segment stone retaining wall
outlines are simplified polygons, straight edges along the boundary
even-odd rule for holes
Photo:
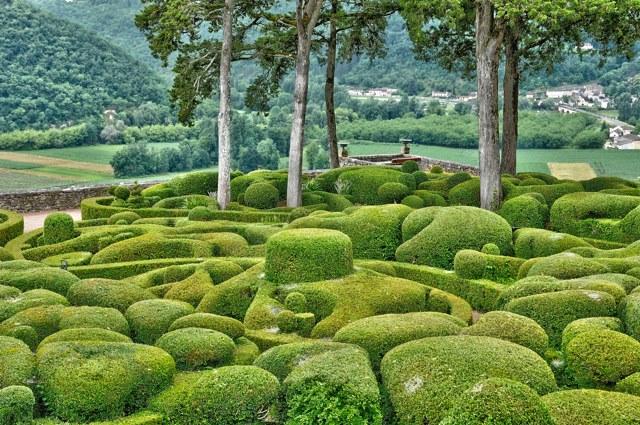
[[[442,167],[445,172],[455,173],[462,172],[466,172],[472,175],[479,176],[479,168],[474,166],[467,165],[449,161],[439,160],[431,158],[413,155],[394,154],[396,155],[366,155],[341,158],[341,166],[353,166],[357,165],[361,166],[382,165],[390,165],[393,159],[401,158],[407,156],[420,158],[420,168],[427,171],[432,167],[436,165]]]
[[[76,186],[66,188],[50,189],[25,192],[7,193],[0,193],[0,209],[6,209],[22,213],[26,213],[44,211],[65,210],[79,208],[82,200],[89,197],[105,196],[112,185],[97,185],[93,186],[80,187]],[[147,187],[157,183],[156,182],[139,184],[143,187]]]

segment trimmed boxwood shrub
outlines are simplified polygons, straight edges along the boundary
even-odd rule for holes
[[[598,274],[607,273],[611,271],[607,266],[592,260],[584,258],[576,254],[570,253],[562,253],[541,259],[535,262],[529,270],[526,276],[533,276],[542,275],[555,277],[561,279],[569,279]]]
[[[549,219],[549,209],[543,197],[542,201],[532,194],[525,194],[508,200],[503,203],[498,213],[510,223],[513,228],[544,228]]]
[[[366,350],[373,366],[377,370],[384,355],[393,348],[406,342],[427,337],[455,335],[467,324],[463,321],[443,313],[431,312],[418,312],[402,314],[391,314],[375,316],[358,320],[349,324],[338,331],[332,341],[358,345]]]
[[[139,301],[156,298],[151,292],[138,286],[133,284],[115,280],[103,279],[86,279],[72,285],[69,289],[67,298],[71,304],[79,306],[83,305],[115,308],[123,313],[133,304]]]
[[[437,193],[425,190],[416,190],[413,194],[421,198],[424,202],[424,207],[435,206],[446,206],[447,203],[443,196]]]
[[[409,195],[402,199],[401,203],[410,207],[414,209],[419,209],[425,207],[425,203],[422,198],[419,197],[415,195]]]
[[[465,206],[455,207],[431,207],[413,211],[405,220],[402,225],[402,231],[404,243],[396,249],[396,257],[398,261],[421,264],[450,269],[452,268],[455,255],[459,250],[466,249],[480,250],[486,243],[495,243],[503,253],[507,254],[512,251],[511,242],[512,237],[511,226],[501,217],[488,211],[477,208]]]
[[[207,367],[218,367],[231,364],[234,356],[235,345],[232,339],[228,336],[220,332],[208,329],[191,327],[174,330],[163,335],[157,340],[155,345],[169,353],[174,359],[178,368],[184,370],[193,370]]]
[[[39,347],[49,343],[79,341],[92,341],[109,342],[130,343],[132,342],[129,337],[117,332],[101,328],[87,327],[85,328],[74,328],[61,330],[45,338],[40,342]]]
[[[621,306],[621,317],[625,325],[627,333],[640,341],[640,292],[634,291],[634,293],[630,294],[623,302]]]
[[[581,387],[605,387],[616,383],[629,375],[640,371],[640,342],[629,336],[622,333],[610,330],[593,330],[579,333],[568,343],[565,349],[568,369]]]
[[[616,303],[614,298],[609,294],[597,291],[577,290],[562,291],[528,296],[516,299],[506,304],[504,309],[533,319],[544,328],[548,335],[552,346],[558,347],[561,342],[562,332],[567,325],[575,320],[588,317],[614,316],[616,309]]]
[[[69,303],[66,298],[59,294],[47,290],[39,289],[28,291],[16,295],[6,299],[0,299],[0,322],[4,321],[20,311],[34,307],[48,305],[68,305]]]
[[[267,241],[265,270],[266,278],[271,281],[279,284],[295,282],[306,282],[317,281],[342,277],[352,272],[353,264],[352,243],[348,236],[335,230],[317,229],[296,229],[292,230],[286,230],[276,234]]]
[[[438,425],[555,425],[548,410],[537,393],[525,384],[508,379],[496,378],[490,378],[478,382],[466,390],[457,400],[452,408]]]
[[[35,398],[31,389],[25,386],[10,386],[0,389],[0,423],[8,425],[28,425],[32,424],[34,410],[36,402]]]
[[[511,186],[507,192],[507,199],[509,199],[529,193],[538,193],[543,195],[548,205],[552,205],[557,200],[565,195],[574,193],[575,192],[582,192],[585,190],[579,182],[566,182],[564,183],[550,184],[546,185],[526,186]]]
[[[635,373],[631,375],[618,382],[615,387],[615,391],[631,394],[636,396],[640,396],[640,373]]]
[[[640,397],[617,392],[584,389],[555,392],[544,396],[543,401],[547,406],[556,425],[628,425],[640,423]]]
[[[398,203],[411,192],[409,188],[404,184],[396,182],[388,182],[383,184],[377,189],[377,193],[380,200],[384,203]]]
[[[409,188],[410,191],[414,191],[417,189],[417,185],[415,177],[411,174],[403,174],[405,175],[400,175],[398,178],[398,182],[405,185],[405,186]]]
[[[382,425],[382,413],[380,403],[380,394],[376,378],[371,369],[366,354],[356,347],[327,352],[314,356],[293,369],[283,383],[283,392],[285,393],[287,410],[287,423],[316,424],[361,424]]]
[[[59,243],[72,239],[77,236],[73,219],[69,214],[59,212],[50,214],[45,218],[43,230],[43,242],[47,245]]]
[[[217,331],[227,335],[234,340],[245,335],[245,325],[240,321],[229,317],[206,313],[195,313],[186,316],[180,317],[171,324],[169,331],[186,328],[203,328]]]
[[[348,169],[342,172],[336,182],[336,184],[341,184],[347,188],[346,193],[341,193],[353,196],[353,202],[360,204],[369,205],[381,204],[385,202],[378,196],[378,188],[386,183],[398,183],[401,175],[406,175],[398,170],[381,167],[370,166],[361,168],[352,169]]]
[[[137,220],[141,219],[141,216],[136,213],[132,211],[127,211],[123,212],[117,213],[108,218],[108,225],[113,225],[123,220],[128,224],[131,224]]]
[[[271,209],[276,207],[280,196],[277,188],[268,183],[257,182],[249,186],[244,193],[244,204],[250,207],[261,209]]]
[[[487,336],[506,340],[528,348],[543,356],[548,347],[549,339],[543,328],[533,320],[527,317],[505,311],[494,311],[486,313],[472,326],[462,329],[460,333],[466,335]]]
[[[254,366],[230,366],[191,374],[152,400],[150,404],[151,410],[161,413],[168,424],[175,425],[193,425],[207,423],[214,423],[218,425],[256,424],[261,422],[261,418],[275,412],[274,407],[277,403],[280,387],[278,379],[269,372]]]
[[[170,355],[157,347],[127,343],[83,341],[50,343],[42,346],[37,353],[37,376],[42,394],[50,413],[58,418],[69,421],[85,422],[113,419],[124,415],[125,411],[134,411],[146,405],[148,398],[160,392],[170,384],[175,371],[175,364]]]
[[[189,211],[188,219],[191,221],[212,221],[216,219],[215,213],[208,208],[204,206],[197,206]]]
[[[15,262],[6,262],[7,268],[0,269],[0,284],[14,287],[22,291],[26,291],[36,289],[45,289],[62,295],[66,295],[69,288],[80,279],[68,271],[57,268],[43,267],[20,269],[14,269],[9,266]],[[29,263],[25,266],[29,268]]]
[[[289,224],[288,228],[323,228],[339,230],[352,240],[354,258],[389,260],[393,259],[397,248],[402,242],[401,226],[403,221],[413,210],[405,205],[384,205],[375,207],[358,207],[347,210],[343,213],[316,212],[307,217],[296,220]]]
[[[544,360],[531,350],[510,342],[488,337],[474,336],[447,336],[427,338],[406,343],[395,348],[387,353],[383,359],[381,367],[384,388],[388,393],[399,422],[408,424],[439,423],[454,405],[458,394],[482,379],[491,378],[506,378],[524,383],[540,394],[545,394],[557,390],[553,373]]]
[[[119,185],[112,188],[111,192],[116,198],[123,201],[127,201],[129,198],[131,194],[129,188],[123,185]]]
[[[27,385],[33,375],[35,363],[33,354],[28,346],[20,340],[6,336],[0,336],[0,388],[12,386]]]
[[[518,258],[496,255],[492,255],[472,250],[459,250],[454,258],[454,269],[457,275],[466,279],[486,279],[498,282],[511,282],[517,279],[518,272],[524,261]],[[488,244],[496,247],[494,250],[500,251],[495,244]]]
[[[545,257],[561,253],[572,248],[581,247],[593,247],[589,243],[578,237],[567,234],[554,232],[542,229],[537,229],[527,228],[517,230],[514,234],[514,244],[516,256],[527,259],[538,257]]]
[[[166,332],[174,321],[181,317],[194,313],[194,308],[190,304],[181,301],[158,299],[140,301],[130,306],[127,310],[125,316],[129,323],[133,339],[144,344],[154,344],[156,340]]]
[[[101,328],[111,330],[125,335],[129,335],[129,326],[127,321],[121,312],[113,308],[83,306],[78,307],[68,307],[61,311],[58,326],[60,330],[75,328],[85,328],[90,327]]]
[[[462,205],[480,207],[480,180],[477,178],[473,178],[451,188],[448,194],[448,200],[450,205]]]
[[[52,267],[60,267],[64,262],[69,267],[85,265],[89,264],[93,255],[91,252],[84,252],[73,252],[61,254],[50,256],[42,260],[42,263]]]
[[[167,183],[175,192],[178,196],[195,194],[206,195],[210,192],[216,191],[218,183],[218,172],[202,171],[200,172],[195,172],[176,177]]]
[[[562,350],[564,351],[571,340],[581,333],[586,332],[600,330],[611,330],[621,332],[623,331],[623,325],[621,320],[615,317],[591,317],[589,318],[579,319],[572,322],[564,328],[562,335]]]
[[[403,162],[401,169],[404,173],[412,173],[416,172],[420,170],[420,168],[417,162],[413,160]]]
[[[24,230],[24,221],[22,216],[14,212],[6,210],[0,210],[0,247],[4,246],[10,241],[21,235]]]

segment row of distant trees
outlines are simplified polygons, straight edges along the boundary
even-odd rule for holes
[[[338,61],[348,61],[355,55],[365,54],[372,58],[384,55],[386,49],[384,37],[388,16],[399,12],[406,22],[418,57],[476,76],[478,92],[478,128],[481,180],[481,205],[488,209],[496,209],[501,200],[500,173],[515,173],[518,132],[520,82],[528,71],[552,67],[568,53],[580,48],[587,36],[599,47],[595,50],[602,55],[625,53],[631,56],[640,26],[640,4],[623,0],[571,0],[567,2],[551,2],[547,0],[462,0],[454,2],[442,0],[297,0],[277,9],[273,0],[221,0],[198,3],[149,0],[135,21],[147,37],[152,51],[165,62],[177,52],[172,98],[179,108],[180,120],[190,121],[198,104],[217,90],[219,94],[219,203],[223,208],[228,204],[231,160],[231,62],[243,60],[255,60],[262,70],[247,91],[247,100],[254,108],[265,107],[278,90],[280,81],[292,69],[295,73],[289,147],[289,171],[287,204],[293,207],[301,205],[301,171],[309,82],[310,55],[315,51],[326,65],[325,97],[327,139],[332,167],[337,165],[337,129],[335,105],[335,69]],[[499,85],[501,63],[504,65],[503,90],[503,132],[500,138]],[[203,36],[203,28],[210,34],[221,34],[220,39]]]

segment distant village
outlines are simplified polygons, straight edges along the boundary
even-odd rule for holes
[[[634,128],[611,118],[598,114],[598,111],[614,109],[615,105],[612,99],[605,94],[603,87],[597,84],[578,86],[564,86],[542,90],[533,91],[526,93],[526,99],[534,105],[540,106],[551,101],[558,112],[567,114],[588,113],[603,119],[609,126],[609,139],[605,145],[604,149],[619,149],[624,150],[635,149],[640,150],[640,136],[633,134]],[[350,88],[347,93],[353,97],[359,97],[379,99],[398,100],[400,96],[399,90],[392,88],[376,88],[368,89]],[[431,97],[417,97],[421,101],[438,100],[448,103],[472,102],[477,99],[477,92],[472,92],[465,95],[456,95],[448,91],[432,91]]]

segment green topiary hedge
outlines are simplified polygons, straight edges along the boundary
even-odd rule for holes
[[[544,198],[541,200],[531,194],[525,194],[508,200],[503,203],[498,213],[510,223],[513,228],[545,228],[549,218],[549,209]]]
[[[561,279],[569,279],[582,277],[591,275],[607,273],[611,271],[608,266],[592,260],[584,258],[576,254],[570,253],[564,253],[542,258],[534,263],[529,269],[526,276],[536,276],[538,275],[551,276]]]
[[[616,302],[612,296],[604,292],[581,290],[567,290],[562,291],[528,296],[516,299],[506,304],[504,309],[533,319],[544,328],[548,335],[551,345],[558,347],[561,342],[562,332],[567,325],[575,320],[588,317],[614,316],[616,309]]]
[[[0,322],[4,321],[19,312],[29,308],[47,305],[68,305],[69,303],[66,298],[59,294],[43,289],[35,289],[14,295],[0,300]]]
[[[548,410],[537,393],[525,384],[510,379],[496,378],[490,378],[478,382],[467,389],[456,401],[453,407],[439,425],[556,425]]]
[[[276,207],[280,196],[277,188],[268,183],[257,182],[249,186],[244,193],[244,203],[249,207],[261,209],[271,209]]]
[[[380,394],[375,376],[371,369],[366,354],[356,348],[346,348],[327,352],[311,357],[294,368],[283,382],[283,390],[286,400],[287,414],[287,423],[323,424],[340,423],[382,425],[382,413],[380,403]]]
[[[353,272],[352,245],[348,236],[335,230],[315,229],[296,229],[282,231],[271,237],[267,243],[265,271],[267,279],[276,283],[307,282],[338,278]]]
[[[622,393],[596,390],[571,390],[552,393],[544,396],[543,401],[547,406],[556,425],[628,425],[640,423],[640,397]]]
[[[149,397],[158,393],[169,385],[175,372],[175,364],[171,356],[159,348],[129,343],[84,341],[50,343],[42,346],[37,353],[37,375],[42,396],[45,401],[49,413],[63,420],[83,422],[113,419],[123,416],[125,412],[136,410],[145,406]]]
[[[587,318],[575,320],[565,327],[562,334],[562,343],[561,347],[563,352],[571,340],[581,333],[585,332],[601,330],[611,330],[621,332],[623,331],[623,324],[621,320],[615,317],[590,317]]]
[[[72,217],[66,213],[52,213],[47,216],[44,222],[43,233],[43,242],[47,245],[60,243],[72,239],[78,235],[75,229],[75,225]]]
[[[174,178],[166,184],[175,191],[177,196],[195,194],[206,195],[217,190],[218,178],[218,172],[203,171],[190,173]]]
[[[262,422],[261,418],[275,416],[280,387],[278,379],[269,372],[254,366],[229,366],[208,371],[195,373],[186,377],[152,400],[150,404],[151,410],[161,413],[166,423],[173,425],[191,425],[209,423],[220,425],[255,424]]]
[[[245,325],[240,321],[229,317],[206,313],[195,313],[186,316],[180,317],[171,324],[169,331],[186,328],[202,328],[217,331],[227,335],[234,340],[244,336],[245,332]]]
[[[155,345],[170,354],[174,359],[178,369],[187,370],[193,370],[201,368],[211,368],[223,366],[231,364],[234,358],[235,345],[232,339],[228,336],[220,332],[214,330],[201,328],[190,327],[170,331],[158,338]]]
[[[527,228],[517,230],[514,234],[514,239],[515,255],[521,258],[528,259],[538,257],[545,257],[564,252],[572,248],[581,247],[591,247],[591,244],[578,237],[567,234],[554,232],[542,229],[536,229]]]
[[[67,296],[70,303],[78,306],[82,305],[91,306],[109,307],[114,308],[124,313],[133,304],[139,301],[156,298],[152,293],[136,285],[115,280],[103,279],[87,279],[74,284],[69,289]]]
[[[379,315],[358,320],[349,324],[338,331],[332,341],[355,344],[365,349],[375,370],[379,369],[380,363],[384,355],[393,348],[406,342],[427,337],[454,335],[458,334],[467,323],[447,314],[431,312],[419,312],[415,313]]]
[[[402,226],[402,231],[404,243],[396,249],[396,257],[398,261],[421,264],[450,269],[452,268],[455,255],[460,249],[471,249],[480,250],[486,243],[495,243],[503,253],[507,254],[512,251],[511,242],[512,234],[510,225],[501,217],[493,213],[473,207],[460,206],[456,207],[432,207],[414,211],[407,217]]]
[[[458,276],[467,279],[486,279],[502,283],[509,283],[515,281],[518,276],[518,272],[524,261],[518,258],[496,255],[487,254],[472,250],[459,250],[454,258],[454,270]]]
[[[477,178],[472,178],[451,188],[448,194],[448,200],[450,205],[463,205],[467,206],[480,207],[480,180]]]
[[[23,342],[17,339],[6,336],[0,336],[0,388],[14,386],[27,385],[33,375],[35,366],[34,356],[29,347]]]
[[[181,317],[194,313],[194,308],[188,303],[174,300],[152,299],[137,302],[128,308],[125,315],[130,325],[132,336],[134,340],[145,344],[154,344],[156,340],[166,332],[174,321]]]
[[[10,240],[14,239],[22,234],[24,230],[24,221],[22,216],[14,212],[6,210],[0,210],[0,246],[6,245]]]
[[[384,203],[397,203],[410,194],[410,189],[405,185],[401,183],[395,182],[387,182],[378,187],[377,192],[379,199]]]
[[[611,330],[593,330],[580,333],[570,340],[565,349],[568,370],[574,377],[577,383],[582,387],[604,387],[611,386],[630,375],[640,371],[640,342],[625,334]]]
[[[544,329],[533,320],[527,317],[505,311],[494,311],[483,314],[480,318],[474,325],[461,330],[461,334],[466,335],[485,336],[497,338],[509,341],[528,348],[543,356],[548,348],[549,339]]]
[[[35,398],[31,389],[25,386],[9,386],[0,389],[0,423],[8,425],[30,425],[32,424],[36,402]]]
[[[48,336],[41,341],[38,347],[40,347],[46,344],[60,342],[85,341],[111,342],[126,343],[131,343],[132,341],[129,337],[117,332],[101,328],[88,327],[86,328],[74,328],[62,330]]]
[[[381,167],[362,167],[364,168],[348,169],[340,173],[339,177],[336,181],[336,185],[342,185],[345,189],[345,194],[353,196],[353,202],[368,205],[381,204],[386,202],[378,196],[378,188],[386,183],[398,183],[400,176],[405,175],[402,171]]]
[[[524,383],[540,394],[545,394],[557,390],[554,376],[546,362],[531,350],[506,341],[488,337],[470,336],[446,336],[427,338],[406,343],[395,348],[387,353],[383,359],[381,367],[384,388],[389,395],[399,423],[439,423],[453,406],[458,395],[480,380],[488,378],[506,378]]]

